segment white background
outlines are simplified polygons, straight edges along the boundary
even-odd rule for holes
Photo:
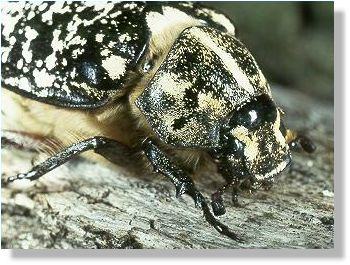
[[[344,50],[349,44],[349,9],[346,5],[349,1],[335,0],[335,7],[335,89],[335,170],[335,193],[336,197],[335,220],[335,249],[329,250],[229,250],[222,251],[212,250],[196,251],[192,250],[180,251],[155,251],[145,250],[131,251],[109,250],[44,250],[40,251],[10,250],[0,250],[0,258],[1,264],[16,264],[20,263],[29,265],[50,264],[71,264],[82,261],[86,264],[94,264],[101,261],[104,265],[110,264],[136,262],[144,264],[177,264],[197,261],[215,265],[235,264],[239,261],[245,264],[257,263],[261,264],[290,264],[315,262],[319,265],[326,264],[350,264],[349,230],[350,221],[349,217],[350,177],[348,155],[350,148],[349,142],[346,138],[350,131],[349,124],[345,119],[350,119],[349,92],[349,71],[348,67],[349,61],[349,52]]]

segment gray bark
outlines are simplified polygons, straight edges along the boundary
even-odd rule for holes
[[[173,185],[159,175],[134,175],[119,167],[109,167],[81,159],[70,162],[27,187],[24,183],[16,183],[6,188],[2,188],[2,248],[161,248],[333,248],[333,221],[334,200],[333,195],[333,105],[299,93],[276,87],[273,90],[275,100],[287,113],[285,120],[288,127],[295,129],[304,129],[317,146],[317,151],[313,154],[294,154],[292,167],[280,176],[270,191],[260,190],[253,194],[241,194],[239,199],[244,207],[238,208],[230,205],[231,198],[228,194],[224,196],[227,213],[219,219],[244,239],[242,244],[220,234],[206,222],[200,210],[194,207],[193,201],[187,196],[177,199]],[[9,176],[19,171],[26,171],[31,166],[32,153],[18,150],[2,149],[2,163],[3,175]],[[222,181],[215,173],[196,180],[197,186],[207,198]]]

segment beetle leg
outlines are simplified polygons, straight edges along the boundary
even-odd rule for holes
[[[196,207],[201,207],[203,197],[197,189],[196,189],[192,180],[185,172],[169,160],[169,158],[164,154],[153,140],[147,138],[143,143],[143,149],[145,154],[152,164],[155,172],[160,172],[170,179],[175,186],[176,190],[176,197],[180,197],[182,195],[186,193],[192,197],[195,203]]]
[[[157,145],[152,139],[148,138],[143,142],[143,147],[145,154],[153,165],[155,171],[163,173],[167,177],[172,181],[176,188],[177,197],[185,193],[191,196],[194,200],[196,205],[201,207],[205,218],[207,222],[211,225],[220,233],[227,236],[236,241],[243,242],[243,240],[229,229],[228,227],[217,220],[211,212],[207,203],[204,197],[195,187],[193,182],[190,177],[187,176],[186,173],[172,162],[170,160],[166,155]]]
[[[291,150],[296,151],[304,151],[308,153],[313,153],[316,149],[316,147],[312,141],[306,136],[293,131],[288,129],[286,133],[286,140]]]
[[[218,171],[225,180],[226,184],[215,192],[212,197],[212,204],[214,213],[214,207],[221,208],[225,207],[221,199],[215,199],[218,197],[214,194],[218,193],[222,195],[229,187],[232,188],[232,202],[235,207],[242,207],[242,205],[240,204],[238,196],[241,191],[241,185],[243,181],[247,178],[247,175],[249,175],[243,162],[237,163],[239,166],[233,170],[226,160],[218,159]]]
[[[226,213],[226,211],[223,200],[222,196],[226,189],[227,188],[232,185],[229,183],[220,188],[215,192],[211,195],[211,200],[212,198],[211,204],[214,215],[218,216],[222,215]]]
[[[5,180],[2,180],[2,184],[7,184],[16,180],[22,179],[35,180],[59,166],[65,163],[70,160],[77,155],[86,151],[93,150],[97,153],[103,156],[107,159],[112,161],[116,160],[117,157],[121,159],[127,154],[130,153],[130,149],[126,146],[112,139],[96,136],[97,137],[90,138],[74,144],[52,156],[40,164],[34,167],[26,173],[21,173],[10,177]]]

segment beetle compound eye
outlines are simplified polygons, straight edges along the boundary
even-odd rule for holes
[[[232,128],[236,126],[243,126],[249,129],[253,129],[260,126],[264,122],[274,122],[277,116],[277,109],[271,99],[266,95],[262,95],[258,97],[257,96],[256,100],[246,104],[237,112],[233,114],[230,120],[230,127]]]
[[[276,120],[277,114],[277,108],[273,105],[267,105],[263,110],[264,120],[267,122],[274,122]]]
[[[261,117],[260,113],[255,109],[250,109],[252,110],[245,111],[241,113],[238,113],[237,118],[238,119],[236,119],[238,123],[237,125],[241,125],[247,128],[254,128],[260,125],[262,120]]]
[[[230,121],[230,126],[231,128],[240,125],[238,126],[243,126],[249,129],[252,129],[259,126],[262,122],[262,118],[261,114],[258,109],[242,108],[242,109],[233,115]]]

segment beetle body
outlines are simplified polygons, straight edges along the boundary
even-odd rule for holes
[[[184,29],[190,26],[208,24],[234,32],[234,27],[227,18],[211,9],[198,8],[193,3],[153,4],[136,3],[104,4],[99,5],[79,2],[73,4],[55,3],[34,4],[24,3],[9,4],[3,8],[4,21],[12,21],[5,24],[2,33],[2,87],[19,94],[23,97],[4,91],[12,100],[3,102],[4,109],[17,109],[20,113],[11,111],[4,120],[11,124],[3,129],[28,132],[58,138],[64,147],[79,140],[98,135],[108,136],[129,145],[135,145],[140,141],[133,136],[135,127],[148,127],[141,112],[134,106],[134,102],[143,90],[168,52],[172,44]],[[143,136],[153,134],[151,126]],[[17,117],[23,117],[19,123]],[[151,64],[151,69],[144,71]]]
[[[177,194],[188,193],[205,212],[209,222],[217,224],[209,215],[204,198],[195,188],[188,174],[194,173],[199,160],[214,163],[228,184],[237,187],[245,180],[258,185],[271,180],[290,163],[289,144],[296,139],[282,124],[280,112],[273,101],[269,85],[252,55],[235,35],[235,27],[227,17],[217,11],[192,3],[154,3],[128,2],[101,4],[45,2],[41,4],[21,3],[10,3],[3,8],[2,51],[3,127],[5,131],[45,138],[54,139],[56,149],[65,149],[53,159],[26,174],[20,174],[10,180],[28,178],[32,180],[66,161],[72,156],[91,149],[111,161],[117,163],[124,160],[116,149],[137,151],[143,160],[168,177],[176,186]],[[224,209],[219,196],[214,196],[212,205],[215,214],[224,214]]]

